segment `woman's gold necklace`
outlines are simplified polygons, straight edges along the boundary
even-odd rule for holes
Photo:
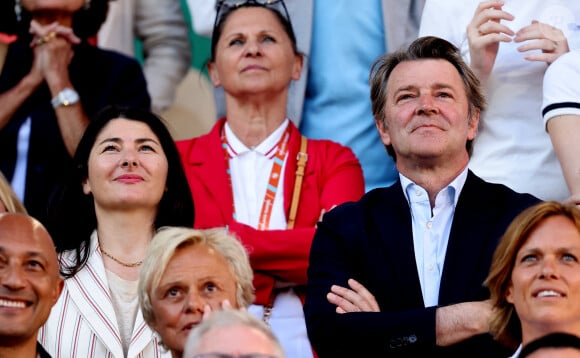
[[[113,256],[107,252],[99,245],[99,247],[102,253],[106,256],[123,266],[131,268],[140,266],[143,262],[143,260],[133,263],[127,263],[120,260]]]

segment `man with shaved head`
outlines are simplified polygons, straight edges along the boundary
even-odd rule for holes
[[[57,256],[52,239],[42,224],[32,217],[21,214],[9,213],[0,214],[0,357],[48,357],[48,355],[37,342],[38,329],[44,324],[48,317],[52,307],[56,302],[62,290],[63,282],[59,275],[59,268]]]

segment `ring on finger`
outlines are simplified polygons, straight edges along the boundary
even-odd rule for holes
[[[34,43],[36,46],[40,46],[46,43],[45,39],[43,38],[45,37],[40,37],[36,39]]]
[[[50,32],[45,36],[44,37],[47,42],[51,40],[57,36],[55,35],[57,35],[55,31],[51,31],[53,32]]]
[[[37,40],[36,38],[35,44],[38,46],[45,44],[49,42],[56,37],[56,32],[53,31],[44,36],[40,37]]]

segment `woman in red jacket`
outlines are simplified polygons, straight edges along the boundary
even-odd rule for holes
[[[299,78],[304,61],[297,48],[293,30],[283,1],[247,1],[242,3],[238,1],[219,1],[211,48],[211,57],[208,67],[214,86],[223,86],[226,96],[226,117],[218,121],[209,134],[177,143],[189,181],[196,209],[195,228],[206,228],[227,225],[240,239],[248,251],[255,276],[256,302],[248,309],[257,316],[268,321],[290,358],[312,356],[306,333],[300,298],[301,289],[305,286],[309,252],[316,225],[322,214],[343,202],[358,200],[364,191],[362,171],[358,161],[350,149],[327,140],[306,140],[286,115],[287,96],[290,82]]]

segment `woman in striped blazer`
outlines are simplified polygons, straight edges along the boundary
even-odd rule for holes
[[[149,111],[110,107],[101,112],[89,125],[79,144],[74,158],[75,175],[61,193],[49,214],[49,227],[60,256],[61,272],[65,279],[65,287],[47,322],[39,333],[39,341],[53,357],[152,357],[171,356],[158,343],[158,339],[145,322],[138,305],[137,288],[140,269],[147,248],[157,229],[165,225],[193,227],[193,202],[174,142],[161,120]]]

